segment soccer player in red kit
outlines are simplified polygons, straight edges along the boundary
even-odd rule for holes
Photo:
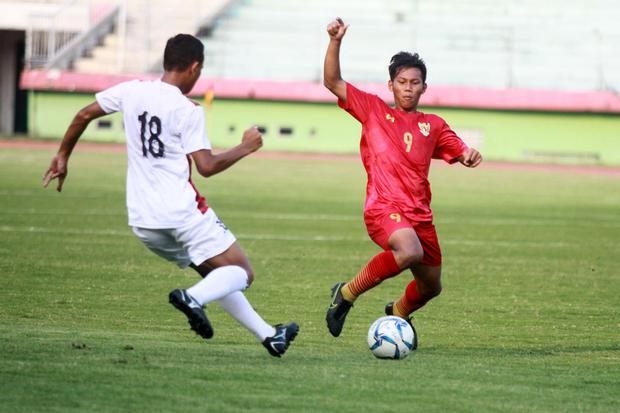
[[[339,17],[326,27],[330,38],[324,64],[324,84],[338,99],[338,104],[362,124],[360,152],[368,177],[364,219],[369,235],[384,251],[373,257],[351,281],[337,283],[332,289],[332,299],[326,315],[329,332],[336,337],[340,335],[347,315],[355,300],[363,293],[407,269],[411,270],[414,276],[399,299],[386,305],[385,313],[403,318],[411,322],[409,316],[442,291],[440,279],[442,256],[430,210],[431,194],[428,175],[432,158],[442,159],[449,163],[459,162],[467,167],[477,167],[482,159],[478,151],[467,146],[439,116],[418,112],[417,107],[420,98],[426,89],[426,67],[419,55],[401,52],[393,56],[389,68],[390,79],[387,85],[394,96],[395,107],[390,107],[377,96],[361,91],[341,78],[339,57],[341,41],[348,27]]]

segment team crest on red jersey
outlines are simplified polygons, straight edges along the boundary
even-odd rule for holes
[[[427,123],[422,122],[418,122],[419,129],[422,134],[426,137],[428,137],[430,133],[430,123],[426,122]]]
[[[386,120],[388,120],[392,122],[393,124],[395,121],[395,119],[391,114],[387,113],[386,116]]]

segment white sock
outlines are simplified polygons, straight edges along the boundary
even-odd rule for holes
[[[241,291],[236,291],[222,298],[218,301],[222,308],[246,328],[253,333],[260,342],[264,341],[266,337],[275,335],[275,328],[264,321],[261,317],[253,308],[245,296]]]
[[[187,293],[195,299],[199,304],[204,305],[210,302],[224,297],[236,291],[240,291],[246,288],[248,283],[247,273],[242,267],[234,265],[219,267],[213,270],[203,279],[193,286],[187,289]]]

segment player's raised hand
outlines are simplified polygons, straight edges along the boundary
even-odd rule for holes
[[[458,158],[459,162],[465,166],[471,168],[476,167],[482,162],[482,157],[480,153],[475,149],[469,148],[465,153]]]
[[[62,187],[66,176],[68,172],[67,167],[67,159],[63,156],[57,154],[52,160],[48,169],[44,175],[43,180],[43,187],[46,188],[53,179],[58,179],[57,189],[58,193],[62,191]]]
[[[339,17],[334,20],[328,24],[327,29],[330,39],[335,40],[341,40],[345,34],[347,29],[348,29],[349,25],[344,23],[342,19]]]
[[[263,143],[262,139],[262,135],[256,127],[251,127],[244,132],[242,139],[242,144],[248,148],[251,152],[255,152],[261,147]]]

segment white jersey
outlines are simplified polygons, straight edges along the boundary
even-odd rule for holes
[[[127,142],[128,164],[126,201],[127,200],[129,226],[155,229],[184,227],[201,216],[208,208],[204,200],[197,191],[191,181],[191,158],[188,154],[203,149],[211,149],[205,130],[205,120],[202,108],[185,97],[177,87],[159,80],[153,81],[143,81],[135,80],[119,84],[96,94],[96,100],[106,113],[119,111],[123,113],[124,125]]]

